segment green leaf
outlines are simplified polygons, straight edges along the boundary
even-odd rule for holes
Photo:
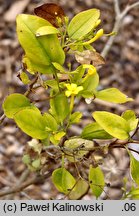
[[[119,116],[118,115],[103,111],[97,111],[93,113],[93,116],[97,123],[108,133],[114,137],[119,139],[124,140],[129,138],[129,126],[126,120]]]
[[[130,156],[130,167],[131,175],[136,184],[138,184],[139,186],[139,161],[135,159],[133,155],[132,155],[130,151],[128,151],[128,152]]]
[[[19,14],[21,15],[18,15],[16,20],[17,22],[17,33],[19,41],[21,45],[25,52],[25,57],[23,60],[24,63],[30,73],[40,72],[41,73],[52,73],[54,72],[54,68],[51,62],[58,62],[59,64],[63,64],[65,59],[65,55],[60,45],[57,35],[53,34],[54,35],[47,35],[39,37],[36,37],[36,32],[40,27],[47,26],[51,26],[51,25],[48,21],[36,16],[24,14]]]
[[[51,113],[57,120],[59,122],[62,124],[65,118],[66,118],[70,111],[67,96],[66,98],[65,94],[61,93],[59,94],[57,94],[54,98],[50,100],[50,109],[51,107],[50,111]]]
[[[40,158],[37,159],[32,162],[32,167],[36,169],[36,170],[40,169],[41,163],[41,162]]]
[[[25,72],[21,72],[20,75],[21,81],[22,79],[23,84],[25,84],[25,85],[30,83],[29,77],[28,76]]]
[[[139,187],[135,188],[132,188],[130,192],[129,193],[128,197],[133,200],[138,200],[139,198]]]
[[[80,95],[84,98],[93,98],[94,97],[94,93],[90,92],[92,91],[85,90],[81,90],[83,91],[79,92],[79,97]]]
[[[75,71],[77,73],[73,76],[72,81],[72,82],[78,84],[76,85],[80,85],[82,81],[82,78],[85,72],[85,67],[84,69],[83,65],[79,65],[81,66],[77,67]]]
[[[89,176],[90,187],[92,191],[93,195],[95,195],[97,199],[100,196],[103,191],[105,185],[104,176],[104,175],[101,169],[100,168],[100,167],[93,168],[92,165],[90,165]]]
[[[54,62],[52,63],[54,67],[59,71],[57,72],[64,73],[65,73],[65,69],[58,63],[56,62]]]
[[[77,183],[73,189],[70,193],[68,197],[70,200],[75,200],[80,199],[85,193],[86,195],[86,191],[87,192],[89,187],[88,183],[84,180],[80,179]]]
[[[96,98],[98,98],[105,101],[116,103],[124,103],[129,101],[133,101],[133,99],[131,98],[129,98],[124,94],[117,89],[115,88],[110,88],[100,91],[96,92]]]
[[[18,126],[23,131],[30,136],[37,139],[44,139],[48,137],[48,133],[46,131],[47,124],[42,115],[37,110],[25,109],[18,112],[14,115],[14,119]]]
[[[12,94],[6,97],[3,104],[3,108],[5,115],[9,118],[13,118],[14,114],[19,111],[26,108],[31,107],[31,108],[33,107],[28,98],[21,94],[15,93],[13,94]]]
[[[114,137],[112,136],[105,131],[97,122],[94,122],[89,124],[85,127],[84,128],[81,135],[82,138],[90,140],[95,139],[111,139]]]
[[[82,113],[80,112],[74,112],[70,117],[70,124],[79,123],[81,118],[82,118]]]
[[[39,28],[38,28],[36,32],[36,35],[37,37],[41,36],[53,34],[58,34],[59,32],[60,31],[56,28],[52,26],[43,26]]]
[[[50,140],[54,145],[58,145],[59,144],[61,139],[65,134],[65,132],[64,131],[60,131],[56,133],[51,135],[50,138]]]
[[[95,73],[87,77],[87,79],[84,78],[84,80],[81,85],[83,86],[84,90],[91,92],[95,90],[97,87],[99,83],[99,77],[98,73]]]
[[[53,69],[51,65],[44,65],[39,63],[41,62],[34,61],[27,57],[29,56],[25,55],[24,55],[22,60],[23,64],[27,71],[31,74],[35,74],[36,72],[45,73],[49,73],[49,74],[54,72],[54,67]]]
[[[91,31],[95,26],[96,22],[99,18],[100,14],[100,11],[97,9],[91,9],[81,12],[74,17],[73,18],[69,24],[68,29],[68,34],[71,39],[79,39],[83,37]]]
[[[84,139],[80,138],[73,138],[71,139],[70,139],[66,141],[65,140],[64,147],[65,148],[64,152],[68,154],[65,156],[69,159],[68,160],[72,162],[80,160],[94,147],[94,143],[95,142]],[[84,149],[85,147],[85,151]]]
[[[23,163],[27,165],[31,163],[31,159],[29,155],[30,154],[26,154],[24,155],[23,155],[22,159]]]
[[[47,131],[57,131],[58,127],[57,123],[55,119],[52,115],[48,113],[44,113],[43,116],[44,122],[45,120],[45,126],[46,124],[45,129]]]
[[[76,182],[73,176],[64,168],[59,168],[55,170],[54,170],[52,174],[52,180],[54,184],[58,191],[59,191],[65,194],[69,193],[69,192],[74,186]]]
[[[59,141],[66,133],[64,131],[60,131],[54,135],[54,138]]]
[[[128,122],[130,129],[130,131],[134,131],[132,130],[136,129],[138,123],[138,119],[137,119],[135,114],[134,111],[130,110],[126,110],[122,115],[123,118]]]
[[[53,89],[59,90],[58,89],[57,81],[55,80],[46,80],[45,82],[44,80],[44,85],[47,85]]]

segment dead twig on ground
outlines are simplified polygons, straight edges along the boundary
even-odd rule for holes
[[[1,191],[0,193],[0,197],[2,197],[6,195],[13,194],[19,192],[20,192],[29,186],[33,184],[35,184],[45,180],[50,177],[53,171],[54,170],[50,170],[48,173],[43,176],[39,176],[41,175],[37,176],[36,175],[31,179],[30,179],[27,181],[19,185],[18,183],[18,185],[4,191]]]
[[[25,182],[29,175],[30,174],[30,170],[28,169],[26,169],[21,175],[19,179],[16,183],[16,187],[20,186],[23,182]],[[13,198],[13,194],[10,194],[7,198],[7,200],[9,200]]]

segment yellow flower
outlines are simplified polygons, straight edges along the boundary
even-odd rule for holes
[[[94,27],[95,28],[101,23],[101,19],[98,19]]]
[[[103,29],[99,29],[94,37],[88,41],[84,42],[83,45],[85,45],[90,44],[94,42],[102,36],[104,35],[104,30]]]
[[[77,84],[73,83],[69,84],[65,84],[65,85],[67,89],[65,92],[65,95],[68,97],[72,95],[76,95],[81,91],[83,90],[83,86],[77,86]]]
[[[96,40],[102,36],[104,35],[104,30],[103,29],[99,29],[96,34],[94,38]]]
[[[96,67],[95,67],[92,65],[91,65],[88,70],[87,74],[86,75],[83,79],[83,83],[84,82],[89,78],[89,76],[96,74],[94,73],[97,73]]]

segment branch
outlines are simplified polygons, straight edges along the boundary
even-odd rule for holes
[[[121,12],[120,11],[119,0],[114,0],[114,5],[116,16],[117,18],[119,16]]]
[[[128,148],[129,150],[135,153],[139,154],[139,152],[136,150],[129,147]],[[113,148],[122,148],[127,149],[123,146],[113,146]]]
[[[138,6],[139,6],[139,2],[133,3],[135,4],[127,5],[127,7],[122,11],[124,12],[120,12],[119,1],[120,0],[113,0],[114,2],[114,7],[116,16],[114,26],[112,32],[114,32],[118,33],[120,29],[121,25],[121,23],[123,19],[130,10]],[[101,55],[105,58],[110,50],[114,42],[116,35],[114,35],[110,37],[104,47],[101,53]]]
[[[139,1],[130,5],[127,5],[127,6],[123,12],[122,13],[123,18],[129,11],[138,6],[139,6]]]
[[[0,118],[0,124],[3,122],[6,117],[4,113]]]
[[[128,145],[129,144],[139,144],[139,141],[137,140],[119,140],[117,139],[113,141],[109,144],[109,149],[117,147],[116,148],[120,147],[118,148],[126,148],[124,146]]]
[[[16,193],[21,191],[28,187],[29,186],[33,184],[35,184],[39,182],[43,181],[50,177],[53,171],[54,170],[50,170],[46,175],[42,176],[38,175],[40,176],[36,176],[31,179],[30,179],[24,183],[20,185],[16,186],[13,186],[15,187],[9,189],[5,191],[1,191],[0,193],[0,197],[10,194]]]
[[[36,82],[38,79],[38,72],[35,77],[30,83],[28,89],[24,94],[26,97],[31,93],[33,86]]]
[[[139,121],[138,124],[136,128],[131,137],[132,138],[135,136],[139,129]]]

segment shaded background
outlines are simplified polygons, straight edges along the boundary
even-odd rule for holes
[[[67,16],[72,17],[79,12],[85,10],[95,7],[101,10],[102,25],[106,33],[111,32],[115,19],[115,14],[112,0],[53,0],[49,1],[29,0],[0,0],[0,81],[0,117],[3,113],[1,107],[3,100],[7,95],[15,92],[24,93],[26,89],[17,77],[18,72],[21,67],[21,60],[23,52],[17,40],[15,18],[18,13],[24,13],[33,14],[34,7],[46,3],[52,2],[61,5],[64,9]],[[100,80],[100,89],[111,87],[115,87],[119,89],[130,97],[134,98],[133,102],[122,105],[116,105],[105,102],[101,103],[99,101],[86,105],[82,99],[78,105],[78,110],[82,111],[84,115],[83,121],[80,126],[81,128],[91,121],[90,117],[92,112],[96,110],[107,110],[115,113],[120,114],[127,109],[133,109],[139,116],[139,6],[130,11],[126,16],[121,24],[121,28],[109,53],[106,59],[106,64],[99,70]],[[19,177],[25,169],[22,159],[23,149],[30,137],[21,132],[16,126],[13,121],[6,119],[0,127],[0,188],[7,189],[17,183]],[[121,196],[121,189],[122,185],[121,178],[127,174],[127,177],[129,177],[128,171],[129,161],[125,151],[115,149],[105,162],[105,173],[108,177],[108,181],[112,181],[111,188],[108,189],[109,196],[113,199],[119,199]],[[51,183],[48,181],[37,185],[32,185],[23,192],[8,196],[2,197],[2,199],[42,199],[59,198],[59,196]],[[94,46],[98,52],[101,52],[108,38],[104,37],[96,42]],[[38,89],[35,94],[35,100],[45,97],[45,93],[43,89]],[[46,102],[37,102],[36,105],[44,112],[47,108]],[[129,1],[127,0],[120,0],[120,5],[122,11]],[[84,196],[84,199],[92,199],[91,194]],[[79,132],[79,128],[74,127],[74,131]],[[35,174],[31,174],[26,178],[29,178]],[[76,65],[72,59],[71,60],[74,66]],[[130,0],[130,3],[138,2]]]

